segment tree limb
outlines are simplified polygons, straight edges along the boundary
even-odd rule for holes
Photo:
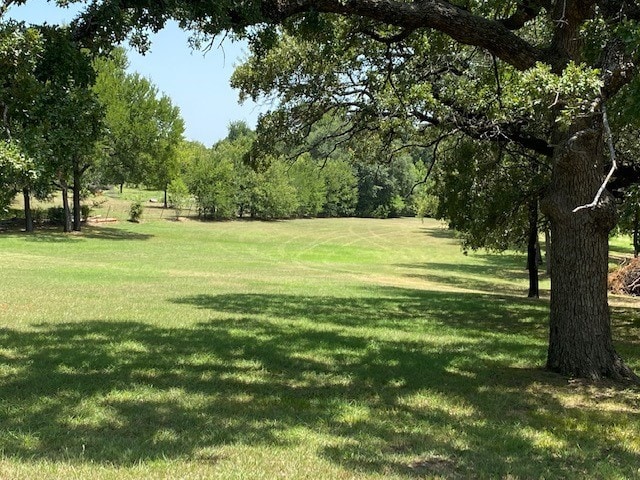
[[[187,0],[167,2],[150,2],[142,0],[103,0],[91,4],[83,16],[75,22],[74,35],[75,39],[90,39],[95,36],[110,35],[116,40],[122,40],[131,29],[150,29],[158,31],[170,16],[178,19],[184,27],[200,30],[212,36],[231,29],[243,31],[247,27],[267,23],[278,24],[296,15],[311,12],[358,16],[409,30],[430,28],[442,32],[460,43],[485,49],[520,70],[526,70],[536,63],[546,61],[544,52],[507,28],[503,22],[476,15],[445,0],[422,0],[409,2],[398,0],[264,0],[260,2],[231,2],[215,7],[199,0]]]
[[[444,33],[460,43],[481,47],[492,53],[506,62],[521,70],[529,69],[538,61],[544,61],[542,51],[509,30],[502,22],[485,18],[471,13],[444,0],[425,0],[410,2],[393,0],[266,0],[262,4],[262,10],[265,18],[278,22],[297,14],[312,11],[358,16],[409,29],[431,28]]]
[[[584,209],[588,209],[596,207],[605,189],[617,167],[615,149],[613,144],[611,131],[607,116],[606,106],[602,103],[602,112],[603,124],[605,129],[610,156],[612,164],[609,172],[599,189],[593,201],[588,204],[576,207],[572,212],[575,213]]]

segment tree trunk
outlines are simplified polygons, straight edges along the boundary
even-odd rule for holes
[[[33,219],[30,201],[30,193],[29,189],[25,187],[23,190],[24,205],[25,221],[25,231],[29,233],[34,231]]]
[[[123,187],[124,183],[122,181],[119,185],[119,193],[122,194],[123,192]]]
[[[81,180],[82,172],[78,163],[74,161],[73,174],[73,231],[81,231],[81,207],[80,203],[81,189]]]
[[[65,182],[62,187],[62,200],[64,212],[64,226],[63,231],[66,233],[71,232],[71,214],[69,205],[68,194],[68,187]]]
[[[545,229],[545,257],[546,269],[546,273],[549,277],[551,274],[551,267],[550,254],[552,247],[552,239],[550,230],[548,225]]]
[[[606,377],[618,380],[639,380],[617,354],[613,346],[607,295],[608,251],[608,235],[616,221],[616,209],[610,195],[604,194],[596,207],[573,212],[574,208],[591,202],[603,180],[603,129],[600,115],[575,121],[563,141],[559,142],[554,153],[551,187],[545,202],[545,209],[551,220],[551,234],[554,242],[551,251],[551,280],[550,329],[547,368],[565,375],[596,380]]]
[[[528,298],[539,298],[538,260],[538,203],[537,199],[532,199],[529,204],[529,226],[528,239],[527,262],[527,266],[529,273],[529,285]]]
[[[164,192],[164,208],[167,209],[168,207],[168,202],[167,185],[165,185]]]
[[[640,206],[636,204],[634,215],[633,236],[634,258],[637,258],[640,251],[640,231],[639,233],[640,225]]]

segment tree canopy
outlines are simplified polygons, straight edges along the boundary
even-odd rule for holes
[[[273,95],[280,101],[277,111],[262,120],[258,135],[306,135],[310,125],[330,111],[343,119],[345,128],[335,132],[334,140],[375,133],[374,140],[393,152],[419,140],[436,157],[444,138],[459,135],[500,145],[516,159],[525,151],[549,158],[551,173],[541,205],[550,221],[553,239],[549,353],[546,367],[565,374],[591,378],[638,379],[624,364],[613,347],[606,289],[608,234],[615,224],[615,208],[609,194],[600,193],[611,140],[609,117],[637,123],[639,79],[637,65],[640,48],[640,8],[636,2],[615,0],[448,1],[444,0],[397,1],[391,0],[266,0],[253,2],[169,0],[161,3],[138,0],[97,0],[87,3],[84,13],[73,25],[76,39],[97,50],[128,38],[144,50],[148,33],[162,28],[168,19],[175,18],[183,28],[193,31],[195,43],[205,44],[222,31],[250,40],[253,55],[234,79],[247,96]]]
[[[121,48],[115,48],[109,55],[97,58],[94,64],[98,75],[93,88],[105,110],[105,122],[108,132],[103,146],[105,155],[100,165],[100,177],[103,182],[111,182],[121,185],[126,182],[135,183],[142,183],[165,190],[169,184],[177,175],[179,167],[176,149],[182,140],[184,129],[184,123],[179,110],[167,95],[161,95],[151,81],[137,74],[130,74],[126,72],[128,64],[125,51]]]

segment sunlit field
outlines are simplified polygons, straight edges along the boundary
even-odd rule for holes
[[[520,254],[463,253],[452,233],[434,220],[319,219],[272,222],[237,221],[220,223],[174,220],[155,205],[141,224],[128,223],[122,213],[115,222],[87,225],[81,234],[63,234],[50,228],[32,235],[10,230],[0,234],[0,479],[90,478],[94,479],[173,478],[275,479],[540,478],[640,478],[640,392],[630,387],[574,381],[544,371],[549,283],[542,280],[543,299],[527,299],[526,259]],[[640,370],[640,305],[632,300],[612,296],[616,347],[634,369]],[[617,255],[627,253],[628,241],[616,242]]]

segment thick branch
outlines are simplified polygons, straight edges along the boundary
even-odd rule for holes
[[[440,96],[435,88],[432,93],[439,102],[451,109],[451,118],[437,118],[431,113],[425,113],[415,110],[411,111],[412,115],[420,121],[436,126],[447,124],[463,132],[470,137],[480,140],[488,140],[500,142],[511,141],[542,156],[551,157],[553,153],[553,147],[546,140],[537,137],[523,130],[523,124],[515,119],[509,122],[496,122],[479,113],[471,113],[453,101]]]
[[[262,23],[280,23],[289,18],[307,12],[331,13],[361,17],[409,30],[429,28],[445,33],[458,42],[483,48],[518,69],[523,70],[530,68],[537,62],[545,60],[543,52],[507,28],[503,22],[475,15],[444,0],[425,0],[409,2],[398,0],[264,0],[260,2],[229,2],[230,9],[206,7],[201,0],[189,0],[169,2],[144,2],[140,0],[104,0],[100,3],[93,4],[80,21],[76,23],[75,34],[76,39],[90,38],[106,31],[120,38],[127,29],[144,28],[160,28],[169,16],[176,18],[188,27],[199,28],[209,34],[216,34],[229,29],[240,29]],[[118,12],[119,19],[114,19],[107,13],[114,10]],[[130,25],[118,25],[129,18]],[[110,22],[117,25],[105,25]]]
[[[412,29],[405,29],[399,33],[394,35],[388,36],[384,36],[372,30],[368,29],[361,32],[376,41],[389,45],[399,42],[408,38],[414,30]]]
[[[358,16],[409,29],[430,28],[444,33],[460,43],[480,47],[492,53],[504,61],[521,70],[532,67],[536,62],[544,60],[541,51],[512,32],[502,22],[487,19],[471,13],[444,0],[426,0],[411,2],[387,0],[264,0],[262,10],[266,18],[278,22],[297,14],[312,11]]]

